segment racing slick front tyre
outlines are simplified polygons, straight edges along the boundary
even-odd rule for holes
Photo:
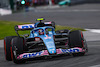
[[[84,42],[83,44],[84,38],[82,32],[78,30],[74,31],[73,31],[69,33],[69,47],[72,48],[76,47],[83,48],[84,48]],[[85,55],[85,52],[82,52],[78,53],[73,53],[73,56],[81,56]]]
[[[20,37],[15,37],[17,38],[13,38],[12,41],[12,48],[13,58],[13,62],[17,64],[21,64],[27,62],[25,60],[21,59],[17,59],[18,55],[22,54],[23,52],[24,40],[24,38]]]
[[[7,36],[9,37],[5,37],[4,40],[4,46],[5,58],[7,61],[12,61],[12,57],[11,48],[11,42],[12,38],[16,37],[18,36]]]

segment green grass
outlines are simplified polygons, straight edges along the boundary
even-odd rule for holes
[[[72,30],[72,31],[76,30],[87,31],[85,29],[81,28],[77,28],[68,26],[64,26],[56,25],[56,30],[60,30],[65,29]]]
[[[7,36],[16,36],[17,35],[14,29],[15,24],[16,25],[29,24],[29,23],[18,22],[12,21],[0,21],[0,39],[2,39]],[[66,29],[70,29],[77,30],[85,31],[85,30],[81,28],[77,28],[65,26],[62,26],[56,25],[56,30]],[[19,31],[20,34],[30,33],[30,31]]]

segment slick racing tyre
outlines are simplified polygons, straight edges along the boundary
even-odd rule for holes
[[[7,36],[9,37],[5,37],[4,40],[4,46],[5,58],[7,61],[11,61],[12,59],[11,46],[11,42],[12,38],[16,37],[18,36]]]
[[[83,43],[84,39],[83,35],[81,31],[77,30],[78,31],[73,31],[69,33],[69,47],[72,48],[76,47],[83,48],[84,48],[84,41]],[[73,53],[73,56],[82,56],[86,53],[84,52],[80,52],[82,53]]]
[[[15,37],[17,38],[13,38],[12,41],[12,48],[13,58],[13,62],[17,64],[25,63],[27,61],[20,59],[22,60],[17,59],[17,56],[23,53],[24,40],[24,38],[20,37]]]

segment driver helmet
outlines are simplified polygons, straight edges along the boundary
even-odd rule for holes
[[[44,33],[45,32],[41,29],[39,29],[39,35],[43,35]]]

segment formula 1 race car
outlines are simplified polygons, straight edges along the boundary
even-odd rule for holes
[[[65,54],[72,54],[74,56],[78,56],[82,55],[81,56],[85,55],[85,54],[88,50],[86,42],[86,40],[85,40],[83,35],[81,31],[77,30],[76,31],[66,30],[68,29],[64,30],[61,30],[55,31],[55,23],[53,22],[43,22],[44,18],[40,18],[36,20],[40,21],[34,24],[18,25],[15,26],[15,30],[18,35],[19,36],[9,36],[4,38],[4,46],[5,56],[6,60],[11,61],[11,59],[14,63],[18,64],[21,63],[25,63],[27,59],[33,58],[31,59],[33,59],[37,57],[43,57],[47,56],[48,57]],[[22,30],[21,31],[27,30],[31,30],[30,33],[31,34],[26,34],[22,36],[21,37],[18,33],[18,31]]]

